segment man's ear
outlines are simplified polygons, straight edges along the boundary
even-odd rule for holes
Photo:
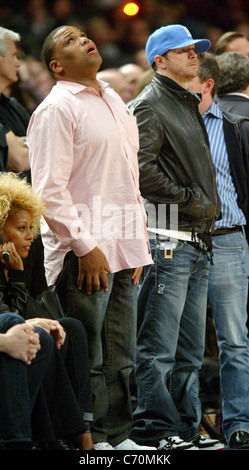
[[[59,74],[63,71],[63,67],[60,65],[59,61],[58,61],[55,59],[53,60],[49,63],[49,66],[51,70],[54,74]]]
[[[204,92],[207,92],[211,94],[212,90],[214,86],[214,80],[211,78],[210,78],[206,81],[205,86]]]
[[[164,57],[160,55],[156,55],[154,59],[154,61],[158,69],[164,69],[168,68],[166,66],[166,62]]]

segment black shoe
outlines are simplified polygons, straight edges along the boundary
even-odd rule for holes
[[[231,437],[229,443],[229,448],[238,449],[249,449],[249,433],[244,431],[239,431],[241,430],[234,432]]]
[[[217,439],[214,439],[206,437],[200,434],[191,440],[192,443],[200,449],[207,450],[223,450],[224,448],[224,444]]]
[[[170,436],[170,437],[160,440],[158,450],[165,450],[169,451],[176,450],[200,450],[191,442],[186,442],[183,440],[178,436]]]

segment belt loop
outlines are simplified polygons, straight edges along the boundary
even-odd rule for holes
[[[246,235],[244,226],[242,224],[242,232],[245,238],[246,238]]]

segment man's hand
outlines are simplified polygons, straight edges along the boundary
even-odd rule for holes
[[[132,281],[133,285],[137,285],[139,282],[139,280],[143,270],[143,267],[136,267],[138,268],[134,268],[132,275]]]
[[[83,286],[83,282],[85,281],[85,285],[86,293],[90,295],[92,292],[92,288],[96,291],[103,287],[104,291],[108,291],[108,284],[107,273],[111,273],[111,269],[107,260],[104,254],[100,249],[96,247],[90,252],[83,256],[78,259],[79,268],[79,272],[77,282],[77,287],[81,290]]]

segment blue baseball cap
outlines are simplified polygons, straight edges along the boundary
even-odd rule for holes
[[[151,66],[154,61],[155,55],[162,55],[169,50],[176,49],[189,46],[195,44],[195,52],[198,53],[207,51],[211,47],[211,42],[207,39],[193,39],[193,38],[189,30],[184,26],[178,24],[161,27],[152,33],[149,37],[147,41],[145,49],[148,62]]]

